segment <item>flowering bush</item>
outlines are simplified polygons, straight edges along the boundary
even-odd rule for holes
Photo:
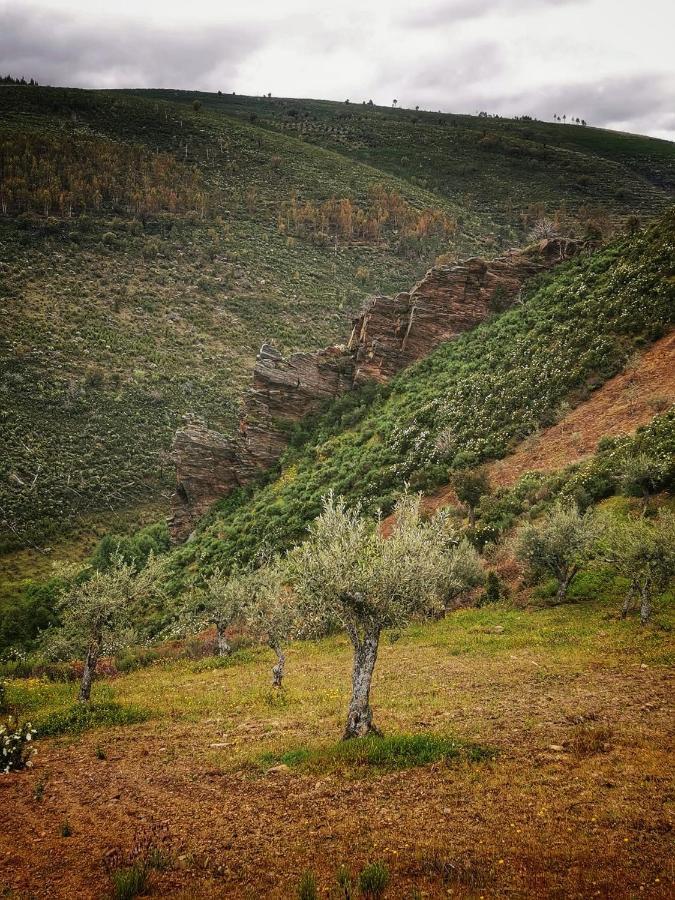
[[[6,686],[6,682],[0,678],[0,712],[5,712],[7,707]]]
[[[31,742],[36,732],[30,723],[20,724],[9,719],[7,723],[0,726],[0,772],[4,774],[32,766],[31,757],[36,751]]]

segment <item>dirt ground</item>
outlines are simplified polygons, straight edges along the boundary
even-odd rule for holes
[[[526,647],[479,658],[435,651],[413,644],[382,652],[374,700],[384,729],[447,730],[495,748],[494,760],[440,764],[375,777],[352,778],[329,772],[316,777],[289,770],[263,772],[230,766],[228,739],[214,748],[214,719],[163,721],[42,743],[34,770],[0,778],[0,884],[11,898],[97,898],[111,896],[105,862],[113,850],[127,850],[157,827],[166,831],[171,865],[151,876],[152,897],[295,898],[299,876],[308,867],[316,872],[322,896],[328,897],[341,863],[355,872],[368,861],[384,860],[392,876],[386,898],[440,897],[627,898],[673,896],[672,833],[672,678],[666,667],[631,660],[618,666],[575,655],[551,665],[549,650]],[[254,744],[269,723],[237,707],[228,734]],[[400,690],[400,679],[423,686],[418,697],[407,697],[407,713],[386,713],[388,691]],[[283,721],[290,734],[337,730],[337,721],[305,723],[301,709]],[[300,652],[290,666],[311,681],[329,677],[320,658],[302,661]],[[211,689],[227,692],[232,669],[209,673]],[[66,820],[74,833],[64,838],[59,831]],[[106,760],[95,757],[98,746],[105,746]]]

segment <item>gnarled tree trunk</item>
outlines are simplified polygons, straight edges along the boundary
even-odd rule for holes
[[[566,598],[568,589],[572,581],[579,570],[578,566],[574,566],[565,573],[560,579],[558,585],[557,597],[556,598],[558,603],[562,603]]]
[[[216,645],[217,655],[220,657],[228,656],[231,652],[231,648],[225,636],[226,626],[221,623],[216,623]]]
[[[377,657],[380,633],[380,628],[373,628],[361,637],[354,631],[349,634],[354,648],[354,654],[352,680],[352,692],[345,730],[343,736],[344,740],[363,736],[370,733],[379,734],[378,730],[373,724],[369,699],[372,677]]]
[[[79,702],[88,702],[90,699],[91,688],[96,666],[102,647],[102,640],[100,637],[93,640],[90,644],[84,662],[84,668],[78,698]]]
[[[640,619],[642,625],[646,625],[650,620],[652,608],[650,584],[649,579],[645,579],[640,589]]]
[[[277,644],[270,644],[271,647],[277,656],[277,663],[272,667],[273,678],[272,685],[275,687],[281,688],[284,674],[285,660],[285,655],[281,647]]]

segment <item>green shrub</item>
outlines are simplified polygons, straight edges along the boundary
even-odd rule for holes
[[[5,713],[8,707],[7,702],[7,688],[6,681],[0,677],[0,714]]]
[[[500,600],[502,596],[502,589],[501,582],[498,575],[492,569],[488,574],[485,589],[478,602],[479,607],[496,602]]]
[[[388,869],[384,863],[378,861],[365,866],[360,873],[358,879],[359,888],[363,896],[375,900],[383,896],[389,881],[389,874]]]
[[[151,714],[146,710],[134,705],[123,705],[113,701],[108,702],[76,703],[68,709],[51,713],[45,718],[37,723],[37,732],[39,737],[45,737],[63,734],[78,734],[86,730],[98,727],[110,727],[136,724],[147,720]]]
[[[5,774],[31,766],[31,757],[36,751],[31,742],[36,732],[30,723],[21,724],[11,718],[4,724],[0,725],[0,773]]]

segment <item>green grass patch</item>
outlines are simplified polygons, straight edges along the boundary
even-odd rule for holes
[[[66,734],[79,734],[87,730],[102,727],[111,727],[137,724],[150,718],[150,712],[140,706],[123,704],[113,701],[87,703],[77,703],[67,709],[54,712],[35,723],[38,737],[48,737]]]
[[[313,748],[297,747],[279,754],[273,752],[262,754],[256,762],[264,770],[276,765],[283,765],[305,772],[319,772],[332,771],[379,774],[427,765],[439,761],[448,763],[461,760],[480,762],[494,757],[495,753],[493,749],[436,734],[396,734],[383,736],[372,736],[341,742],[328,746]]]

